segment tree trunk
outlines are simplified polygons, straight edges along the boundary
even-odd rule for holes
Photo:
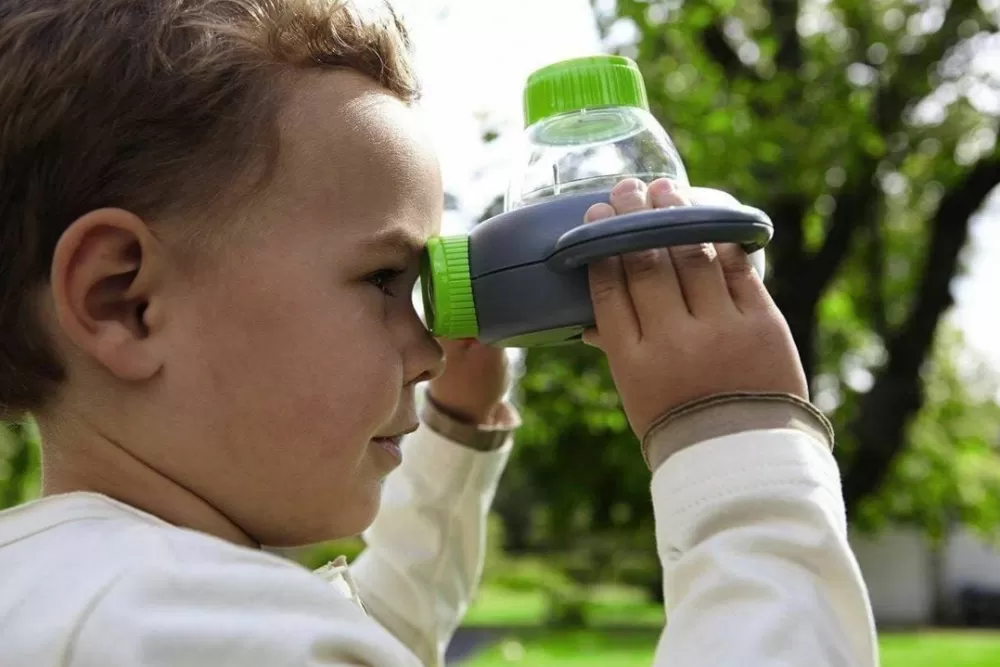
[[[863,499],[876,491],[890,471],[894,459],[905,447],[907,425],[924,404],[921,373],[932,348],[939,322],[953,303],[951,281],[958,272],[960,253],[967,243],[971,219],[991,192],[1000,182],[1000,155],[979,163],[957,184],[946,193],[934,218],[927,259],[913,309],[903,326],[887,340],[888,362],[877,374],[871,390],[861,398],[858,415],[850,428],[857,441],[857,452],[844,476],[843,488],[848,514],[852,513]]]

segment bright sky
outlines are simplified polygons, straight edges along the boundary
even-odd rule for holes
[[[511,137],[519,130],[521,90],[526,77],[533,70],[554,61],[601,51],[588,0],[395,0],[407,18],[413,34],[425,96],[421,106],[441,158],[446,189],[461,198],[462,210],[445,221],[446,232],[461,230],[482,211],[493,196],[503,191]],[[1000,371],[1000,302],[996,296],[1000,283],[1000,196],[996,196],[992,206],[974,222],[972,246],[967,251],[968,274],[956,282],[954,290],[958,302],[952,317],[965,332],[970,345],[983,352]],[[480,142],[484,111],[501,132],[501,139],[486,147]]]

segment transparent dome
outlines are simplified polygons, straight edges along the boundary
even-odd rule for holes
[[[532,125],[525,130],[505,199],[505,210],[511,210],[549,198],[567,194],[610,189],[623,178],[636,177],[648,182],[661,177],[669,177],[683,186],[689,185],[686,171],[674,144],[660,124],[647,111],[634,107],[617,106],[582,110],[550,116]]]

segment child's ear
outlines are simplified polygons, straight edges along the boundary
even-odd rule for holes
[[[55,250],[50,278],[56,319],[64,334],[69,340],[114,375],[126,381],[146,380],[157,374],[163,364],[156,334],[162,320],[161,293],[166,265],[165,249],[143,220],[125,210],[108,208],[92,211],[73,222],[61,236]]]

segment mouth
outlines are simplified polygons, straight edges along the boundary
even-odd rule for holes
[[[402,440],[406,435],[415,431],[419,425],[413,425],[413,426],[391,435],[375,436],[370,440],[395,458],[401,460],[402,456],[401,445]]]
[[[419,428],[419,424],[415,424],[401,431],[388,435],[379,435],[374,437],[373,440],[387,440],[396,442],[397,444],[407,435],[414,432]]]

